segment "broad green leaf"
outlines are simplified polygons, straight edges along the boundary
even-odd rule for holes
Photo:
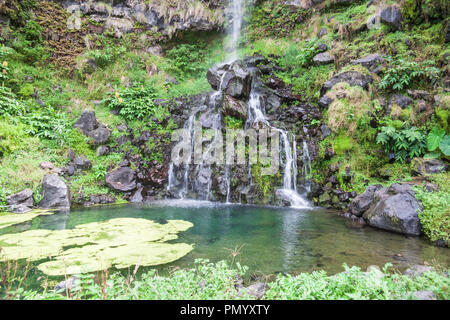
[[[430,132],[427,139],[428,146],[428,150],[431,151],[433,151],[437,149],[440,145],[441,141],[445,134],[445,132],[443,129],[439,129],[436,127],[434,127]]]
[[[440,143],[439,147],[442,152],[445,156],[450,156],[450,137],[449,135],[445,135],[445,136]]]

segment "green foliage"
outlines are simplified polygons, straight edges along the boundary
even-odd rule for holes
[[[274,1],[266,1],[262,4],[255,7],[252,11],[249,23],[250,38],[253,40],[265,37],[284,37],[290,35],[300,22],[307,18],[310,14],[310,10],[298,9],[294,11],[291,11],[288,5],[277,3]]]
[[[7,155],[11,153],[16,149],[20,147],[23,139],[27,137],[26,128],[23,124],[15,124],[10,122],[6,120],[0,120],[0,158]]]
[[[6,2],[0,3],[0,12],[7,16],[11,18],[13,24],[18,25],[23,25],[32,18],[32,12],[31,10],[35,8],[37,4],[37,0],[9,0]]]
[[[180,44],[167,51],[167,57],[170,61],[171,66],[170,71],[184,79],[194,75],[197,75],[207,70],[208,66],[205,65],[206,51],[206,42],[197,41],[196,42],[190,43]]]
[[[405,0],[405,3],[402,7],[402,16],[406,24],[411,25],[417,25],[425,21],[443,19],[447,18],[450,11],[450,3],[446,0]]]
[[[71,122],[68,118],[67,114],[62,112],[56,112],[53,108],[48,106],[48,107],[37,109],[21,117],[22,122],[28,125],[26,132],[30,135],[45,139],[54,140],[59,146],[63,146],[69,133],[72,129]]]
[[[377,136],[377,144],[383,145],[386,152],[393,152],[397,161],[405,162],[407,158],[419,157],[423,155],[427,146],[426,135],[421,132],[414,127],[406,129],[399,130],[389,126],[389,127],[381,127],[381,129]]]
[[[97,276],[93,274],[82,274],[79,281],[75,282],[74,289],[68,293],[63,290],[58,292],[51,290],[48,285],[41,289],[30,289],[24,281],[26,271],[7,272],[11,266],[7,265],[1,266],[4,274],[15,275],[3,278],[3,284],[0,288],[0,298],[28,300],[61,300],[65,299],[84,300],[195,300],[208,300],[255,299],[244,290],[235,287],[235,281],[236,276],[244,277],[249,269],[237,263],[230,265],[224,261],[211,263],[207,260],[197,259],[193,268],[173,271],[169,276],[164,277],[157,274],[156,270],[152,270],[141,275],[136,274],[137,269],[125,275],[117,272],[111,274],[104,272]],[[413,278],[388,269],[393,265],[389,263],[381,270],[374,268],[365,273],[358,267],[349,267],[344,264],[345,271],[334,275],[328,275],[323,271],[315,271],[311,273],[302,273],[296,276],[279,274],[275,280],[267,283],[268,288],[262,298],[269,300],[355,300],[359,299],[392,300],[417,299],[413,293],[417,291],[427,290],[434,293],[439,300],[446,300],[450,298],[448,291],[450,280],[442,270],[428,271],[421,275]],[[41,279],[46,283],[47,279]]]
[[[428,135],[427,139],[428,147],[428,151],[432,152],[438,149],[446,156],[450,156],[450,136],[445,134],[445,130],[434,127],[430,132]]]
[[[122,46],[107,45],[106,44],[104,49],[99,49],[93,50],[88,53],[88,57],[93,60],[98,67],[103,68],[111,64],[124,54],[126,52],[126,48]]]
[[[22,102],[18,100],[14,93],[10,89],[0,85],[0,116],[6,116],[6,117],[23,115],[27,112],[28,106]]]
[[[383,77],[378,84],[381,89],[388,89],[398,91],[405,89],[412,86],[415,83],[422,81],[423,85],[427,81],[435,87],[440,79],[440,70],[434,66],[435,64],[433,60],[428,60],[421,62],[407,61],[401,58],[393,59],[388,57],[386,59],[390,66],[384,73]]]
[[[242,119],[238,119],[231,116],[225,116],[224,121],[225,125],[227,128],[236,129],[242,129],[243,127],[243,121]]]
[[[413,279],[398,273],[388,273],[387,271],[391,264],[386,264],[382,271],[375,269],[365,273],[358,267],[350,267],[344,265],[345,271],[334,276],[329,276],[323,271],[316,271],[310,274],[304,273],[297,276],[291,276],[279,275],[275,282],[269,284],[269,290],[266,292],[265,299],[300,300],[369,300],[414,299],[413,292],[421,290],[429,290],[436,293],[440,299],[447,299],[449,295],[446,289],[450,281],[445,275],[435,272],[428,272],[420,276]]]
[[[435,175],[432,178],[433,182],[437,184],[440,190],[431,192],[427,191],[425,187],[415,187],[416,196],[422,203],[424,210],[418,214],[422,227],[424,233],[431,241],[442,240],[449,246],[450,244],[450,208],[448,204],[450,203],[450,191],[449,177],[447,173]]]
[[[354,142],[352,138],[343,134],[341,134],[335,138],[333,142],[333,148],[337,154],[343,154],[353,149],[354,147]]]
[[[448,109],[440,108],[436,108],[435,111],[436,115],[439,120],[441,125],[447,133],[448,127],[448,116],[449,114]]]
[[[284,55],[279,58],[278,61],[281,67],[291,69],[291,70],[295,68],[308,66],[311,64],[314,57],[318,52],[317,46],[319,43],[319,39],[315,38],[308,41],[307,40],[301,48],[297,45],[291,45],[287,50]]]
[[[169,114],[167,114],[167,109],[161,107],[154,104],[154,100],[156,96],[154,88],[150,86],[132,86],[132,87],[123,89],[117,92],[116,96],[112,96],[102,101],[111,109],[117,110],[122,117],[129,121],[132,121],[138,119],[142,119],[149,116],[154,117],[160,120]]]
[[[20,59],[27,63],[32,64],[45,60],[49,55],[47,51],[43,45],[42,31],[42,27],[33,20],[29,20],[25,26],[16,30],[14,34],[15,40],[11,44],[11,46],[15,51]]]

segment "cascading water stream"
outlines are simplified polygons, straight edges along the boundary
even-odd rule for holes
[[[258,91],[257,85],[252,83],[248,105],[248,116],[246,124],[246,128],[255,127],[261,124],[266,127],[279,132],[281,136],[280,142],[283,151],[280,156],[280,163],[284,165],[283,185],[283,189],[278,190],[277,194],[281,196],[284,200],[289,201],[293,207],[299,207],[304,208],[309,206],[308,202],[297,191],[297,155],[295,135],[292,140],[292,147],[289,140],[289,136],[287,132],[278,128],[271,126],[265,115],[265,109],[262,96]],[[230,4],[228,9],[232,16],[232,23],[229,30],[229,48],[231,49],[227,57],[227,61],[233,61],[237,59],[237,48],[240,37],[243,20],[244,4],[244,0],[231,0]],[[203,181],[207,181],[206,200],[210,198],[212,178],[212,170],[211,165],[207,165],[199,164],[195,168],[196,185],[200,177]],[[217,91],[210,96],[213,103],[211,107],[217,110],[217,114],[215,118],[214,129],[221,129],[221,115],[216,104],[217,96],[222,94],[224,77],[226,73],[223,73]],[[190,164],[184,164],[184,170],[182,186],[179,190],[178,197],[183,198],[188,194],[189,182],[189,176],[191,168]],[[232,172],[229,165],[225,165],[223,178],[226,184],[226,202],[230,204],[231,192],[231,178]],[[197,109],[192,112],[184,126],[190,133],[192,140],[192,153],[194,149],[194,138],[195,134],[194,124],[195,118],[199,110]],[[302,170],[304,181],[311,170],[309,160],[309,154],[304,142],[303,151],[303,163],[305,164]],[[170,163],[169,172],[169,185],[166,190],[170,191],[175,188],[177,183],[174,171],[174,165]],[[249,162],[248,168],[248,172],[250,184],[252,183],[251,166]],[[304,187],[309,191],[309,185]],[[206,152],[211,151],[208,148]]]

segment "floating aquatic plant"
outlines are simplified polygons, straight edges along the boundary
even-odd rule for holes
[[[36,217],[42,215],[48,215],[53,214],[57,211],[55,211],[34,210],[30,212],[23,214],[8,214],[0,216],[0,229],[6,228],[11,226],[29,221],[30,221]]]
[[[73,229],[52,231],[48,230],[33,230],[20,233],[0,236],[0,261],[25,259],[32,261],[38,261],[51,257],[51,260],[39,264],[38,268],[47,275],[56,276],[98,271],[111,267],[124,268],[135,265],[150,266],[165,264],[179,259],[187,254],[193,249],[192,245],[181,243],[166,243],[166,241],[177,239],[177,233],[185,231],[194,225],[190,222],[179,220],[171,220],[164,224],[160,224],[144,219],[121,218],[107,221],[80,225]]]

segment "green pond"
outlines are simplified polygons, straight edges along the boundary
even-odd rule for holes
[[[422,238],[404,236],[367,227],[362,228],[352,225],[351,221],[340,216],[334,211],[322,209],[301,209],[220,204],[208,202],[178,200],[136,205],[96,207],[63,212],[36,217],[31,221],[5,228],[0,230],[0,235],[38,229],[57,230],[72,229],[80,225],[120,218],[134,218],[151,220],[159,224],[164,224],[169,220],[184,220],[193,223],[193,227],[178,233],[178,239],[169,241],[169,243],[184,243],[193,245],[194,249],[182,258],[174,262],[156,267],[163,273],[174,267],[192,267],[196,258],[200,258],[212,261],[227,260],[232,261],[232,251],[239,252],[233,259],[249,267],[251,274],[296,273],[323,269],[330,273],[341,272],[343,263],[364,268],[370,265],[382,266],[389,261],[402,271],[412,264],[437,263],[450,266],[450,250],[433,246]]]

